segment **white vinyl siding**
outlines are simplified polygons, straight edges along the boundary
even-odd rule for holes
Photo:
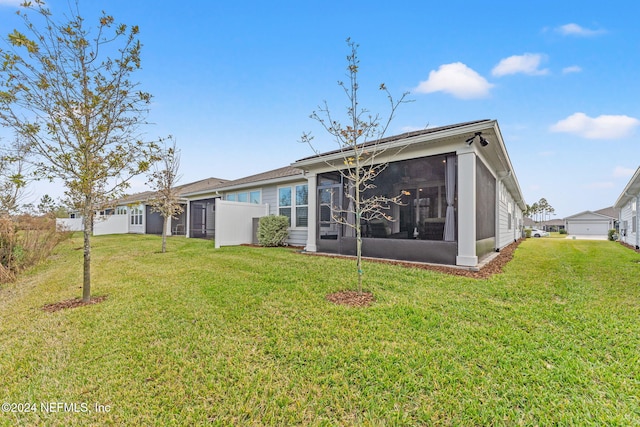
[[[633,207],[637,207],[635,200],[632,200],[623,207],[620,212],[620,239],[624,242],[635,247],[637,240],[636,241],[637,228],[637,211]]]
[[[508,245],[521,237],[520,229],[522,225],[522,212],[504,184],[505,183],[499,181],[497,186],[498,190],[498,233],[499,239],[496,245],[498,249]]]
[[[237,195],[244,192],[249,195],[249,203],[265,204],[269,206],[269,215],[279,215],[278,192],[279,188],[283,188],[288,187],[292,188],[292,197],[295,197],[295,190],[296,186],[307,185],[307,181],[298,181],[290,184],[263,186],[259,188],[249,188],[225,194],[225,199],[228,200],[229,195],[233,194],[234,201],[238,201]],[[287,243],[294,246],[305,246],[307,239],[307,227],[292,227],[289,231],[289,237]]]

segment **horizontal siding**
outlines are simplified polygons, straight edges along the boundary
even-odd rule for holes
[[[297,228],[295,229],[289,229],[289,237],[287,240],[287,244],[294,246],[306,246],[307,242],[307,228]]]
[[[498,248],[500,249],[512,243],[519,238],[519,226],[521,223],[522,217],[522,213],[516,204],[514,199],[501,181],[498,185],[499,190],[498,199],[498,230],[499,240],[497,244]],[[509,227],[509,204],[511,204],[511,211],[512,215],[511,222],[511,227]]]
[[[307,180],[302,180],[284,184],[256,187],[248,187],[245,189],[233,191],[233,193],[242,192],[248,192],[257,190],[261,190],[261,203],[269,205],[269,215],[278,215],[278,188],[287,187],[294,187],[297,185],[303,185],[307,184]],[[308,232],[306,227],[298,227],[296,228],[289,229],[289,237],[287,240],[287,244],[295,246],[305,246],[307,242],[307,236]]]
[[[636,233],[632,232],[633,228],[632,221],[633,217],[632,204],[632,200],[621,209],[620,214],[620,240],[627,244],[635,246],[637,244],[637,240]],[[623,231],[625,220],[627,224],[626,232]]]
[[[267,204],[269,207],[269,215],[277,215],[277,186],[270,186],[268,187],[262,187],[262,200],[263,204]]]

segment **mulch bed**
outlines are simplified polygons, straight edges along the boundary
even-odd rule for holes
[[[363,291],[362,293],[355,291],[341,291],[330,294],[328,294],[325,298],[329,301],[335,304],[342,305],[346,305],[350,306],[359,307],[370,306],[375,300],[375,299],[372,293]]]
[[[69,300],[59,302],[46,305],[42,307],[42,311],[51,312],[51,313],[66,309],[70,309],[99,303],[105,300],[108,297],[106,295],[102,296],[94,297],[88,302],[83,302],[81,298],[76,298]]]
[[[476,271],[464,268],[459,268],[442,265],[392,260],[373,258],[366,258],[367,262],[372,262],[386,264],[403,266],[409,268],[416,268],[441,272],[447,274],[455,275],[473,278],[482,279],[488,278],[495,274],[501,273],[503,268],[512,258],[515,250],[524,239],[521,239],[503,248],[497,253],[493,259]],[[307,252],[306,255],[319,256],[325,256],[339,258],[350,258],[347,256],[311,252]]]
[[[619,243],[627,248],[632,250],[638,253],[640,253],[640,249],[636,249],[635,246],[631,245],[628,244],[621,241]]]

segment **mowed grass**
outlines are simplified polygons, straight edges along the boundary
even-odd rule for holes
[[[365,265],[366,288],[376,295],[376,304],[367,308],[340,307],[324,300],[327,293],[354,287],[355,265],[349,260],[303,255],[289,249],[239,247],[214,249],[211,241],[171,238],[166,255],[159,253],[159,237],[126,235],[94,237],[93,268],[93,296],[109,295],[101,304],[50,313],[40,307],[81,295],[81,240],[77,236],[59,246],[49,261],[24,275],[18,283],[0,288],[0,389],[4,403],[35,404],[36,412],[1,412],[1,425],[369,425],[640,425],[640,255],[613,242],[531,238],[521,244],[503,273],[486,280],[469,279],[417,269],[371,263]],[[59,412],[45,411],[53,401],[68,405],[52,407]]]

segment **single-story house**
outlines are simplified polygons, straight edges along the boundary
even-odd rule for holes
[[[606,237],[610,229],[615,229],[617,221],[617,215],[614,209],[610,207],[594,211],[585,211],[565,218],[565,225],[568,235],[575,235]]]
[[[541,229],[550,232],[558,232],[565,229],[565,219],[555,219],[543,221],[535,221],[529,217],[524,217],[524,229],[531,228]]]
[[[388,165],[374,180],[374,188],[368,189],[368,196],[401,197],[400,203],[390,206],[390,220],[363,221],[363,256],[473,267],[477,267],[481,258],[514,242],[522,236],[525,202],[496,120],[475,121],[410,132],[366,143],[368,150],[377,152],[376,161]],[[343,152],[336,150],[301,159],[285,167],[230,181],[212,179],[180,191],[185,204],[184,232],[187,237],[215,238],[216,247],[255,242],[257,218],[274,214],[287,216],[290,221],[289,244],[304,247],[306,251],[350,255],[355,254],[355,239],[353,229],[337,220],[338,215],[353,224],[356,215],[347,213],[349,209],[347,193],[351,188],[339,171],[346,168]],[[151,222],[144,209],[138,208],[136,215],[143,214],[140,225],[129,212],[129,232],[147,232],[146,224]]]
[[[640,203],[640,166],[634,174],[614,204],[614,208],[619,209],[619,237],[620,241],[633,246],[637,249],[640,249],[640,233],[638,232],[640,224],[638,220],[638,206]]]
[[[108,206],[97,212],[94,218],[93,235],[118,234],[162,234],[164,220],[160,213],[153,209],[151,202],[156,196],[155,191],[145,191],[117,199]],[[176,193],[183,208],[183,213],[176,218],[171,218],[167,226],[167,235],[185,235],[187,228],[187,200],[182,197],[184,193],[198,191],[203,188],[207,188],[224,183],[226,180],[214,177],[176,186]],[[82,217],[72,212],[69,218],[57,219],[57,228],[73,231],[81,231],[83,227]]]

